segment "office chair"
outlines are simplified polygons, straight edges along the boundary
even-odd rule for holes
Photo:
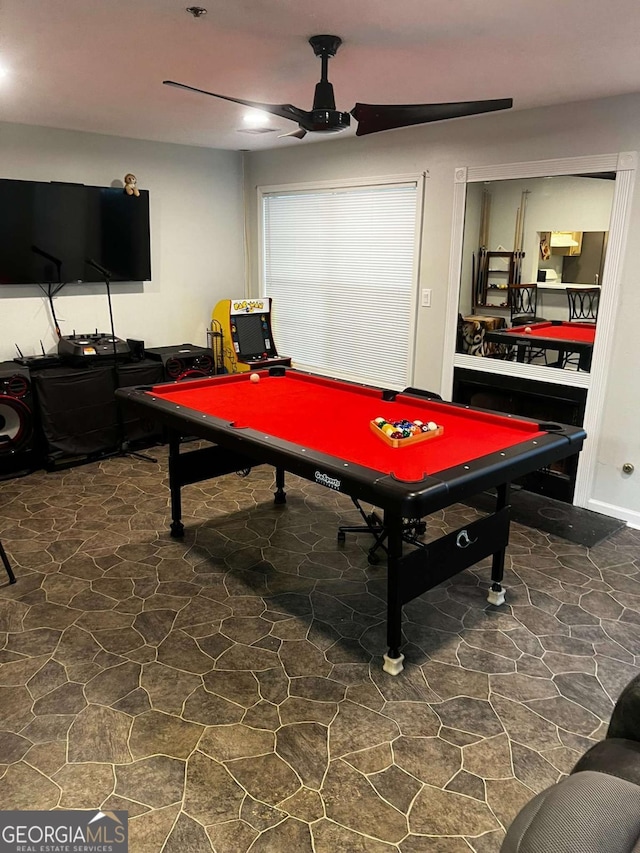
[[[8,575],[10,584],[16,583],[16,579],[3,546],[0,540],[0,559],[3,564],[6,571]]]
[[[371,566],[379,563],[380,559],[377,552],[380,548],[386,554],[387,550],[385,543],[388,535],[382,519],[374,510],[370,513],[366,513],[358,500],[352,496],[352,501],[365,523],[361,525],[347,526],[339,526],[337,537],[339,543],[345,543],[347,533],[370,533],[374,538],[374,542],[368,552],[368,561]],[[420,544],[418,537],[425,534],[427,527],[426,522],[420,518],[409,518],[404,520],[403,527],[403,540],[410,544]],[[443,400],[438,393],[412,387],[404,388],[404,393],[435,400]]]

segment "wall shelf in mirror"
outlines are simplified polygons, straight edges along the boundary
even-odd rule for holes
[[[471,303],[474,310],[478,308],[508,308],[508,300],[501,303],[489,298],[490,295],[499,296],[502,291],[507,291],[509,283],[519,283],[524,252],[518,251],[489,251],[484,247],[480,247],[474,257],[472,277],[472,296]],[[497,276],[500,280],[490,281],[490,276]]]

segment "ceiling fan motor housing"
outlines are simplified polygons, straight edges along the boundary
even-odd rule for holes
[[[309,123],[305,122],[305,129],[316,132],[339,132],[346,129],[350,126],[350,113],[336,110],[318,109],[313,109],[310,113],[310,119]]]
[[[342,43],[342,39],[340,37],[332,35],[316,35],[308,39],[309,43],[312,47],[316,56],[321,56],[325,54],[329,56],[334,56]]]

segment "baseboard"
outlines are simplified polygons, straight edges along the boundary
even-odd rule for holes
[[[593,499],[588,500],[588,509],[626,522],[628,526],[636,529],[640,529],[640,512],[634,511],[629,509]]]

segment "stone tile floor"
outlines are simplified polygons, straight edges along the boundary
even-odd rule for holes
[[[258,468],[245,478],[232,475],[184,489],[185,541],[169,539],[165,451],[158,465],[131,459],[112,459],[63,472],[35,474],[0,484],[0,535],[15,567],[18,584],[0,586],[0,785],[3,809],[95,808],[128,810],[132,853],[246,853],[358,853],[491,853],[498,850],[506,828],[523,803],[567,772],[590,744],[604,736],[613,702],[626,682],[640,671],[640,532],[626,529],[591,550],[515,524],[507,562],[507,604],[499,609],[486,604],[487,568],[470,569],[405,608],[406,670],[395,679],[381,670],[385,628],[385,567],[367,565],[368,536],[348,536],[346,546],[336,544],[336,526],[358,520],[349,499],[289,475],[287,507],[273,507],[271,468]],[[429,538],[476,518],[476,510],[457,506],[429,518]]]

